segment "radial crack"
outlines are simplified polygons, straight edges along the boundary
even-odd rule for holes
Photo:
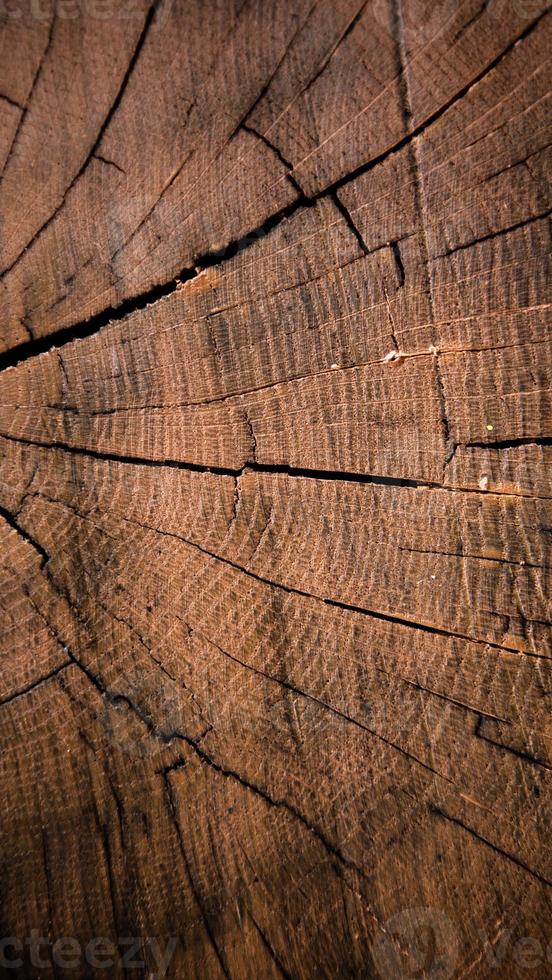
[[[128,65],[116,95],[102,123],[96,138],[81,165],[64,192],[59,203],[54,210],[34,234],[14,260],[0,272],[0,281],[16,266],[29,249],[43,234],[63,207],[70,192],[82,175],[95,154],[112,119],[120,104],[146,39],[159,4],[159,0],[153,0],[144,19],[144,23]],[[56,21],[54,17],[52,24]]]
[[[337,190],[330,192],[329,196],[345,220],[349,228],[356,239],[363,253],[366,255],[370,254],[370,250],[366,244],[349,211],[340,198]]]

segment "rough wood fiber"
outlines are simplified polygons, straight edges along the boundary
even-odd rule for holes
[[[542,0],[441,0],[234,0],[39,5],[21,2],[0,10],[0,502],[1,574],[0,771],[3,788],[0,939],[1,976],[232,978],[427,978],[552,976],[550,823],[552,748],[550,300],[550,125],[552,15]]]

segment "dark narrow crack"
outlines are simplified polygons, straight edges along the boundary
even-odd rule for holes
[[[262,798],[270,807],[285,810],[303,825],[303,827],[321,843],[328,853],[342,865],[358,874],[363,878],[368,877],[359,865],[344,856],[340,849],[336,847],[316,825],[310,823],[307,819],[295,806],[284,799],[275,799],[263,788],[251,782],[236,771],[232,769],[224,767],[218,763],[200,746],[187,736],[183,734],[182,739],[204,763],[221,775],[237,782],[244,788]],[[183,765],[173,765],[165,770],[161,770],[160,774],[166,779],[168,774],[184,767],[185,763],[183,759]]]
[[[251,448],[250,452],[251,454],[246,466],[257,466],[256,459],[257,442],[252,421],[246,409],[244,415],[244,420],[249,432],[250,442]],[[243,471],[242,469],[239,474],[235,474],[240,476]]]
[[[478,442],[461,443],[455,448],[478,448],[498,451],[504,449],[509,449],[524,446],[547,447],[552,446],[552,437],[523,437],[508,440],[492,441],[488,442],[484,441]]]
[[[488,713],[463,701],[454,698],[420,684],[394,672],[392,673],[376,666],[375,670],[394,680],[399,679],[405,684],[421,692],[432,696],[472,713],[476,714],[480,721],[489,719],[493,721],[499,721],[507,725],[511,724],[507,720],[499,716]]]
[[[391,614],[387,614],[328,598],[321,599],[325,604],[391,623],[439,636],[456,638],[481,645],[488,648],[501,650],[519,655],[520,651],[513,648],[506,647],[494,642],[457,632],[402,618]]]
[[[296,201],[272,215],[258,228],[233,241],[222,250],[211,250],[196,260],[192,268],[188,267],[175,279],[167,283],[155,286],[134,297],[129,298],[117,307],[111,307],[82,322],[54,331],[47,336],[15,346],[0,356],[0,371],[61,344],[66,344],[74,339],[93,335],[110,322],[115,322],[175,291],[181,283],[194,277],[198,270],[215,265],[248,247],[303,207],[312,207],[318,200],[330,195],[376,167],[388,158],[401,150],[422,134],[465,96],[469,90],[501,63],[516,46],[530,35],[549,12],[549,7],[538,16],[498,55],[459,91],[415,128],[409,128],[402,138],[376,156],[330,184],[311,198],[300,196]],[[250,109],[237,128],[243,125],[253,109]],[[152,17],[156,7],[155,2],[149,12]]]
[[[276,156],[280,162],[284,165],[287,170],[286,178],[291,184],[299,195],[305,197],[303,190],[293,174],[293,164],[285,158],[281,151],[273,142],[269,140],[267,136],[259,132],[245,122],[241,124],[241,129],[255,136],[269,148]]]
[[[224,976],[229,980],[231,979],[227,965],[212,930],[208,914],[194,880],[185,847],[184,840],[178,817],[178,810],[169,776],[172,772],[184,766],[173,764],[161,772],[169,805],[169,809],[176,832],[183,861],[191,890],[201,916],[202,921],[213,950]]]
[[[222,384],[224,384],[224,362],[217,340],[215,329],[211,321],[212,319],[212,315],[208,314],[205,319],[205,323],[210,340],[213,353],[219,372]]]
[[[240,475],[234,475],[234,492],[232,508],[232,516],[229,528],[229,533],[232,526],[235,522],[237,520],[239,507],[241,499]]]
[[[107,308],[88,319],[52,332],[35,340],[19,344],[0,355],[0,371],[13,367],[28,359],[48,351],[53,347],[60,347],[73,341],[95,335],[105,327],[118,322],[171,294],[181,287],[183,283],[195,278],[204,269],[217,265],[222,261],[232,258],[249,247],[303,207],[312,207],[314,202],[304,197],[300,197],[265,221],[262,225],[216,251],[210,251],[196,258],[191,265],[185,268],[172,280],[166,283],[153,286],[139,295],[124,300],[121,304]]]
[[[122,174],[126,174],[126,171],[118,165],[114,160],[108,159],[96,152],[93,155],[94,158],[108,166],[112,167]]]
[[[20,110],[20,111],[24,111],[25,108],[23,104],[19,102],[4,94],[0,93],[0,100],[5,102],[11,106]]]
[[[404,285],[405,279],[405,272],[400,249],[399,240],[393,240],[390,244],[397,271],[397,275],[399,287],[400,288]]]
[[[412,129],[413,115],[408,81],[407,62],[405,51],[403,18],[401,0],[392,0],[393,30],[396,46],[397,76],[399,80],[399,97],[407,140],[410,145],[409,153],[413,169],[415,205],[422,233],[421,238],[430,316],[435,354],[435,378],[440,409],[445,456],[443,461],[441,483],[445,482],[446,468],[454,453],[455,449],[450,430],[446,400],[446,395],[437,348],[437,334],[432,274],[430,262],[425,217],[425,195],[416,142],[412,142],[408,134],[415,135],[418,130]],[[402,259],[399,251],[400,266],[402,267]],[[394,257],[397,264],[397,257],[393,248]],[[404,267],[402,273],[404,278]]]
[[[110,898],[111,912],[112,920],[116,928],[121,919],[118,913],[118,908],[116,878],[114,871],[114,861],[109,834],[109,827],[100,816],[97,805],[95,796],[93,794],[93,811],[95,816],[96,824],[103,850],[104,865]]]
[[[11,694],[2,700],[0,700],[0,708],[12,702],[17,699],[26,695],[46,683],[68,667],[73,665],[73,661],[69,659],[45,675],[21,689]]]
[[[36,613],[44,623],[50,634],[65,653],[69,657],[70,665],[74,666],[84,674],[88,680],[102,696],[112,703],[123,701],[131,708],[133,707],[127,696],[114,694],[108,691],[103,681],[94,674],[87,665],[82,662],[73,652],[68,646],[59,632],[45,616],[39,608],[31,596],[27,588],[23,585],[22,590],[27,596]]]
[[[399,545],[399,551],[415,554],[421,554],[442,556],[479,561],[485,561],[519,567],[520,566],[527,568],[544,568],[545,566],[541,564],[533,563],[523,560],[517,561],[510,559],[456,552],[436,551],[437,550],[412,548]]]
[[[396,78],[398,82],[398,95],[405,133],[404,139],[411,135],[413,117],[409,91],[407,71],[407,59],[404,48],[404,26],[401,0],[391,0],[392,34],[395,44]],[[416,166],[417,170],[417,161],[415,161]]]
[[[530,171],[528,161],[547,150],[552,144],[549,142],[539,147],[539,148],[524,156],[516,159],[497,170],[487,175],[481,183],[486,183],[496,178],[509,171],[513,171],[517,167],[526,164]]]
[[[457,448],[457,444],[455,444],[451,434],[446,403],[446,397],[444,384],[440,368],[438,354],[436,354],[435,361],[435,374],[440,401],[441,415],[441,419],[445,449],[445,457],[443,463],[442,483],[445,483],[446,468],[454,456]]]
[[[58,671],[72,665],[77,667],[107,701],[113,704],[124,703],[132,711],[146,727],[149,733],[160,739],[163,743],[168,744],[175,740],[183,741],[198,756],[201,761],[223,776],[235,780],[243,787],[259,796],[271,807],[284,809],[303,824],[306,829],[317,838],[324,847],[340,864],[366,878],[366,873],[353,861],[345,857],[342,853],[325,835],[316,825],[311,824],[297,808],[284,799],[274,799],[267,790],[251,782],[234,770],[220,765],[199,744],[201,737],[195,740],[180,730],[164,734],[131,698],[124,694],[118,694],[109,690],[101,679],[94,674],[69,648],[57,630],[44,615],[26,590],[25,591],[31,603],[53,637],[66,654],[69,659]],[[163,777],[170,798],[175,819],[177,815],[169,774],[186,766],[185,760],[179,759],[157,772]],[[190,882],[195,894],[195,887],[184,850],[183,855],[190,874]],[[179,830],[179,826],[177,818],[175,822]],[[202,905],[198,902],[201,910]]]
[[[479,7],[467,21],[461,25],[450,41],[450,48],[452,48],[457,41],[486,13],[487,9],[494,0],[483,0]]]
[[[392,344],[392,350],[388,353],[384,359],[385,364],[386,363],[393,361],[399,362],[401,358],[400,345],[396,332],[396,328],[393,316],[387,287],[384,279],[383,284],[383,290],[385,297],[388,317],[390,325],[390,336]]]
[[[284,799],[275,799],[265,789],[254,784],[232,769],[224,767],[218,763],[192,739],[181,733],[174,736],[182,739],[199,758],[204,763],[218,773],[237,782],[243,787],[263,799],[270,807],[284,809],[304,826],[340,864],[365,877],[365,872],[351,860],[347,859],[335,845],[293,805]],[[500,853],[546,884],[551,884],[517,858],[503,851],[487,840],[477,835],[474,830],[455,818],[451,817],[438,807],[431,805],[430,810],[440,817],[454,822],[492,848]],[[80,668],[102,695],[117,700],[128,700],[121,696],[111,695],[106,689],[103,683],[71,653],[55,629],[45,620],[56,640],[68,654],[71,662]],[[166,785],[176,826],[180,835],[180,830],[177,818],[177,811],[168,774],[186,766],[184,760],[179,760],[160,772]],[[187,864],[184,850],[183,856]],[[64,664],[62,669],[70,664]],[[190,880],[193,888],[193,879]]]
[[[461,639],[488,648],[520,655],[520,650],[502,645],[496,642],[482,639],[478,637],[403,618],[390,613],[385,613],[313,593],[272,580],[249,569],[244,566],[174,532],[164,531],[156,527],[122,517],[134,525],[154,532],[162,536],[177,540],[207,556],[228,566],[254,580],[292,595],[298,596],[349,612],[353,612],[367,617],[436,635]]]
[[[16,146],[31,103],[33,95],[39,80],[53,40],[54,28],[56,21],[55,10],[53,11],[47,41],[32,81],[30,90],[24,105],[17,107],[22,108],[22,113],[18,121],[16,129],[11,143],[10,148],[0,172],[0,177],[3,175],[11,159]],[[17,105],[5,97],[3,97],[5,100]]]
[[[510,753],[516,757],[528,762],[533,765],[544,768],[548,770],[552,769],[551,765],[544,759],[509,745],[502,743],[483,734],[482,729],[485,720],[484,716],[480,716],[476,725],[474,733],[476,737],[482,740],[504,752]]]
[[[359,9],[323,60],[320,66],[312,78],[308,82],[300,94],[305,95],[323,73],[339,48],[342,44],[352,32],[358,23],[369,1],[365,0]]]
[[[104,699],[110,704],[116,707],[123,703],[139,719],[149,732],[165,744],[170,744],[174,739],[183,737],[180,732],[166,732],[157,726],[148,714],[126,693],[111,691],[99,676],[94,673],[69,647],[57,629],[46,617],[35,602],[26,586],[22,586],[22,590],[29,600],[33,608],[45,625],[48,631],[70,660],[63,667],[75,666],[87,679]],[[56,593],[62,595],[76,616],[76,610],[66,595],[59,591],[59,587],[52,577],[48,576],[49,581]],[[194,741],[190,739],[190,744]]]
[[[291,217],[302,208],[309,208],[314,206],[315,200],[300,194],[297,199],[268,218],[259,226],[251,230],[239,238],[232,241],[221,249],[209,251],[196,259],[194,264],[198,271],[214,266],[237,255],[267,235],[283,222]]]
[[[173,772],[181,770],[186,768],[188,764],[181,756],[173,762],[166,766],[161,769],[156,769],[155,771],[157,775],[161,775],[164,777],[169,775]]]
[[[13,530],[28,544],[29,544],[40,557],[40,566],[43,567],[48,563],[50,557],[45,548],[24,529],[20,525],[17,520],[17,515],[14,515],[4,507],[0,505],[0,515]]]
[[[508,496],[526,499],[549,499],[545,497],[507,492],[499,493],[495,491],[471,488],[460,489],[434,482],[379,475],[357,473],[350,471],[333,471],[294,467],[286,465],[246,462],[242,468],[235,468],[198,464],[169,458],[160,460],[100,451],[74,446],[61,442],[43,442],[14,436],[0,431],[0,437],[16,444],[31,446],[41,449],[54,449],[74,455],[101,461],[161,468],[165,467],[200,473],[208,473],[240,479],[247,471],[309,479],[349,482],[406,488],[439,490],[448,493],[490,494],[494,496]],[[548,439],[535,440],[527,439],[501,444],[484,443],[467,444],[467,448],[474,446],[488,449],[510,447],[516,445],[550,445],[552,440]]]
[[[455,254],[461,251],[469,249],[482,243],[496,239],[517,230],[521,229],[546,218],[552,214],[552,210],[550,208],[540,213],[515,223],[499,230],[461,244],[435,256],[435,260],[445,258]]]
[[[22,316],[20,321],[27,334],[30,342],[36,340],[32,326],[28,321],[26,317]]]
[[[489,74],[521,43],[527,39],[550,12],[552,8],[548,6],[518,35],[474,77],[459,90],[445,103],[439,107],[417,126],[412,128],[412,116],[409,106],[403,106],[407,122],[407,131],[400,139],[377,155],[328,185],[315,198],[320,198],[350,183],[371,170],[412,143],[416,138],[423,134],[452,108],[463,99],[466,94]],[[403,79],[402,90],[404,97],[404,67],[399,64],[397,78]],[[395,13],[395,31],[397,28],[397,17]]]
[[[356,239],[363,253],[366,255],[370,254],[370,250],[366,244],[349,211],[340,198],[337,191],[332,191],[329,195],[344,219],[349,228]]]
[[[270,75],[251,104],[244,113],[231,134],[228,140],[229,143],[234,137],[239,129],[242,128],[267,93],[274,79],[298,36],[304,28],[317,4],[318,0],[314,0],[305,17],[296,30],[287,44],[284,51]]]
[[[62,387],[61,394],[63,399],[70,386],[69,380],[63,357],[61,351],[57,350],[56,353],[60,369],[62,376]]]
[[[52,897],[56,891],[54,882],[55,878],[54,870],[49,854],[49,834],[48,829],[44,822],[41,806],[39,802],[38,809],[41,819],[40,832],[41,842],[42,862],[44,874],[48,928],[47,937],[53,937],[54,933],[52,925],[53,917],[53,908]],[[54,980],[58,980],[59,974],[53,961],[52,963]]]
[[[178,279],[164,285],[155,286],[136,297],[127,300],[117,306],[110,307],[86,320],[70,326],[62,328],[47,335],[17,345],[0,355],[0,371],[13,367],[19,363],[48,351],[53,347],[59,347],[78,339],[89,337],[111,323],[118,322],[175,291],[181,283],[195,276],[197,272],[191,268],[183,272]]]
[[[0,437],[17,444],[32,446],[37,448],[58,450],[72,455],[95,459],[102,461],[147,466],[155,468],[171,468],[200,473],[209,473],[236,478],[243,476],[247,471],[263,473],[268,473],[322,480],[343,481],[379,485],[418,488],[445,489],[438,484],[407,479],[342,471],[320,470],[312,468],[301,468],[284,465],[259,463],[253,460],[246,462],[243,467],[235,468],[199,464],[170,458],[159,460],[144,457],[105,452],[74,446],[60,441],[46,442],[17,437],[0,431]],[[255,452],[256,440],[250,419],[244,416],[244,421],[249,427],[252,456]]]
[[[373,729],[327,702],[297,687],[290,682],[257,668],[234,656],[217,644],[201,630],[196,630],[207,642],[218,650],[222,656],[265,679],[282,687],[286,690],[316,704],[342,720],[368,734],[413,762],[443,779],[450,782],[449,778],[441,774],[419,758]],[[470,707],[457,701],[442,696],[444,700],[448,700],[457,705],[466,708]],[[435,693],[412,683],[412,685],[418,687],[427,693],[433,694]],[[411,683],[401,678],[407,684]],[[494,719],[494,716],[486,716]]]
[[[185,167],[192,157],[195,151],[192,149],[185,157],[164,186],[161,194],[146,212],[124,241],[115,250],[110,257],[110,261],[112,265],[119,255],[139,233],[154,212],[163,196],[174,184],[179,178]]]
[[[278,684],[290,691],[315,703],[351,724],[372,735],[413,761],[439,775],[435,770],[413,755],[367,726],[329,703],[297,687],[286,680],[266,672],[232,655],[199,630],[200,634],[226,658],[270,681]],[[163,537],[173,538],[220,561],[233,567],[249,576],[265,582],[271,586],[291,592],[298,591],[263,578],[232,562],[173,532],[163,531],[152,526],[135,521],[129,522],[146,530],[151,530]],[[507,722],[498,716],[489,714],[466,703],[437,692],[405,678],[400,678],[404,683],[470,711],[476,712],[480,719],[489,719]],[[126,697],[114,695],[115,700],[124,700],[157,737],[165,741],[170,741],[176,737],[180,737],[179,733],[167,733],[159,728]],[[175,679],[151,652],[150,648],[141,635],[127,620],[119,618],[100,602],[100,604],[106,613],[125,625],[136,634],[153,659],[174,683]],[[314,600],[332,603],[332,600],[325,600],[309,593],[297,593]],[[193,629],[186,621],[181,620],[184,626],[192,633]],[[79,511],[71,508],[78,517],[85,518]],[[210,725],[198,741],[213,728]],[[196,700],[194,694],[190,691],[191,696]]]
[[[286,970],[271,943],[256,921],[249,909],[248,910],[248,914],[270,958],[274,963],[279,973],[287,980],[293,980],[291,974]]]
[[[528,873],[534,878],[544,884],[552,887],[552,882],[538,872],[533,869],[518,857],[509,853],[478,833],[475,829],[466,824],[461,820],[447,813],[439,807],[431,803],[429,809],[433,814],[454,824],[461,828],[472,836],[477,840],[491,849],[496,853],[510,861]]]
[[[279,69],[295,39],[303,28],[317,2],[315,0],[305,19],[299,26],[287,45],[278,63],[252,104],[246,111],[214,158],[217,159],[224,147],[233,140],[240,129],[247,129],[246,121],[256,106],[266,94],[274,77]],[[192,149],[186,157],[179,165],[163,188],[160,195],[144,215],[125,241],[119,247],[112,256],[111,261],[128,246],[151,216],[168,190],[180,176],[185,166],[196,151]],[[181,125],[185,127],[191,112],[197,103],[194,99],[188,107]],[[288,177],[293,186],[299,190],[297,182],[293,178]],[[264,141],[277,153],[277,149],[268,141]],[[238,18],[245,3],[237,14]],[[258,138],[263,139],[257,132]]]
[[[64,192],[59,203],[54,210],[42,224],[15,259],[0,272],[0,280],[16,266],[31,245],[37,241],[51,224],[64,205],[68,195],[87,167],[90,161],[95,155],[106,131],[121,102],[154,19],[160,0],[153,0],[146,14],[142,28],[126,70],[116,95],[101,125],[95,140],[81,165]]]

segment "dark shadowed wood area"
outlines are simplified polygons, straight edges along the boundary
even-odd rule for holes
[[[168,0],[157,2],[11,0],[0,6],[0,528],[1,547],[0,756],[2,847],[0,861],[0,975],[10,978],[170,977],[179,980],[552,977],[551,727],[552,667],[550,616],[552,414],[550,410],[551,12],[542,0]]]

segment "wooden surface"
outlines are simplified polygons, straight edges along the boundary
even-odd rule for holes
[[[175,0],[158,4],[31,4],[22,1],[0,11],[0,501],[1,571],[0,774],[2,790],[1,974],[9,977],[402,978],[552,976],[550,531],[551,527],[550,298],[550,116],[552,17],[542,0],[367,0]]]

